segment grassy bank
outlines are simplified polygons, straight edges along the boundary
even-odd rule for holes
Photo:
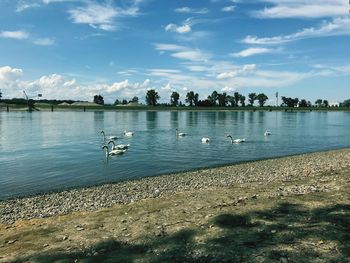
[[[150,197],[124,204],[116,204],[111,207],[92,211],[75,212],[64,215],[38,219],[18,220],[12,224],[0,224],[0,262],[184,262],[350,262],[350,169],[336,165],[323,171],[307,171],[290,176],[290,170],[281,171],[276,180],[260,180],[208,187],[179,191],[170,195]],[[296,157],[281,159],[286,160],[283,166],[300,166],[301,162],[294,162]],[[309,156],[315,158],[320,155],[304,155],[299,160],[305,160],[311,169],[314,164]],[[324,156],[330,158],[347,154],[342,150]],[[248,173],[254,173],[254,169],[264,166],[255,166],[252,162]],[[277,170],[272,167],[269,173],[274,174]],[[277,161],[271,160],[271,165]],[[259,162],[264,165],[268,163]]]

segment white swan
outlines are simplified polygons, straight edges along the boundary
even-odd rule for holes
[[[105,132],[102,130],[101,133],[103,136],[104,141],[106,141],[106,139],[111,140],[115,140],[119,138],[116,136],[110,136],[106,138]]]
[[[235,143],[241,143],[245,142],[245,139],[233,139],[231,135],[227,135],[227,138],[230,138],[232,144]]]
[[[129,148],[130,144],[122,144],[116,145],[114,141],[112,140],[111,140],[108,142],[108,146],[110,144],[114,145],[112,146],[112,150],[125,150]]]
[[[134,133],[130,131],[125,131],[123,132],[124,136],[131,137],[135,134]]]
[[[202,144],[203,143],[209,143],[210,142],[210,138],[204,137],[201,139]]]
[[[186,136],[186,133],[180,133],[179,134],[178,129],[176,129],[176,136],[181,137],[182,137]]]
[[[109,156],[118,155],[122,154],[126,152],[126,150],[120,150],[116,149],[109,151],[109,149],[107,145],[103,145],[102,148],[103,149],[105,150],[106,156]]]
[[[267,136],[271,135],[271,132],[266,130],[264,133],[264,136]]]

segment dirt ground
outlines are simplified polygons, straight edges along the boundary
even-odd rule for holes
[[[311,177],[304,177],[295,181],[267,183],[261,182],[238,185],[234,187],[225,187],[179,193],[173,196],[152,198],[93,212],[82,212],[61,216],[17,222],[11,225],[0,225],[0,262],[283,262],[350,262],[350,171],[345,170]]]

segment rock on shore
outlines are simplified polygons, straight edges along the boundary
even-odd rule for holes
[[[149,177],[137,180],[121,182],[117,183],[65,191],[3,201],[0,202],[0,223],[6,224],[10,224],[20,219],[42,218],[56,215],[60,215],[80,211],[93,211],[101,208],[110,207],[117,203],[127,203],[147,198],[156,198],[160,196],[167,196],[175,193],[197,189],[204,189],[216,187],[229,186],[251,182],[259,182],[266,185],[270,182],[279,182],[295,180],[301,177],[318,175],[324,172],[331,172],[335,173],[342,169],[350,167],[350,149],[342,149],[333,151],[314,153],[288,157],[246,163],[234,165],[154,177]],[[304,191],[303,189],[299,190],[292,189],[291,191]]]

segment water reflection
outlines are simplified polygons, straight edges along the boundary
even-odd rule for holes
[[[197,112],[189,111],[191,112],[187,112],[187,119],[186,117],[187,125],[190,126],[194,126],[198,124],[198,112]]]
[[[158,112],[154,111],[147,111],[146,114],[146,120],[147,128],[148,130],[152,130],[156,128],[157,126],[157,118]]]

